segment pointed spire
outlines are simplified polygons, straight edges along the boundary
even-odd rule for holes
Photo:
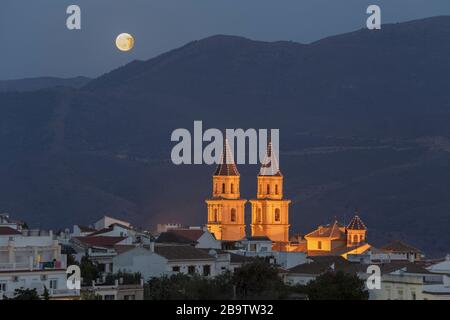
[[[367,229],[365,225],[362,221],[358,215],[358,211],[356,211],[356,215],[354,216],[350,222],[347,227],[348,230],[365,230]]]
[[[264,176],[282,176],[281,172],[279,168],[279,163],[277,155],[273,152],[272,147],[272,143],[270,140],[267,147],[266,155],[263,161],[261,166],[259,175]]]
[[[223,151],[220,160],[219,164],[214,174],[216,176],[238,176],[240,175],[234,162],[234,158],[229,145],[228,140],[229,139],[225,139],[223,146]]]

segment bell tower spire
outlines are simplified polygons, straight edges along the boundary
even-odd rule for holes
[[[279,165],[278,157],[272,149],[272,143],[268,142],[266,154],[257,177],[257,200],[250,200],[252,207],[252,222],[251,226],[252,236],[266,236],[275,242],[289,242],[289,205],[291,201],[283,198],[283,176],[280,170]]]
[[[232,152],[229,145],[228,140],[224,139],[223,150],[219,163],[213,177],[213,190],[211,199],[206,200],[208,208],[208,220],[207,227],[210,232],[213,233],[218,240],[233,241],[240,240],[245,237],[245,221],[244,217],[246,200],[240,198],[240,175],[237,169]]]

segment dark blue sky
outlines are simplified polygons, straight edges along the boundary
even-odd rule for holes
[[[69,77],[79,75],[96,76],[135,59],[147,59],[191,41],[216,34],[238,35],[259,40],[289,40],[306,43],[331,35],[352,31],[364,27],[367,16],[365,12],[369,4],[381,5],[383,23],[397,22],[439,15],[450,15],[450,0],[444,0],[32,0],[1,0],[0,5],[0,79],[9,79],[39,76],[52,76]],[[82,9],[83,29],[79,31],[70,31],[65,28],[66,9],[69,4],[79,4]],[[130,53],[119,53],[114,46],[114,39],[119,32],[130,32],[136,37],[136,48]]]

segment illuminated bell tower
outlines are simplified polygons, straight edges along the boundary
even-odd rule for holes
[[[283,199],[283,176],[279,168],[279,163],[277,158],[272,149],[272,144],[269,143],[266,156],[264,160],[257,178],[257,200],[250,200],[252,207],[252,219],[251,228],[252,236],[266,236],[276,242],[289,242],[289,208],[290,200]]]
[[[347,247],[350,247],[359,246],[365,243],[366,241],[366,237],[367,229],[365,225],[358,215],[357,211],[356,214],[352,219],[346,229],[347,237]]]
[[[208,220],[207,227],[210,232],[214,234],[217,240],[233,241],[242,240],[245,236],[245,223],[244,216],[246,199],[240,199],[240,175],[236,166],[227,140],[225,140],[224,147],[220,162],[213,176],[213,194],[212,199],[206,200],[208,211]]]

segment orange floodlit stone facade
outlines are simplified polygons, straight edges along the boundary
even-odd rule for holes
[[[335,255],[340,255],[346,258],[348,254],[361,254],[371,247],[366,241],[366,236],[367,228],[357,214],[355,215],[347,226],[342,225],[336,220],[331,224],[320,226],[315,230],[305,236],[306,244],[306,250],[309,256],[332,254]]]
[[[250,200],[251,206],[251,237],[266,237],[273,241],[273,250],[304,252],[310,256],[321,255],[338,255],[346,258],[350,254],[360,254],[366,251],[371,247],[366,241],[367,229],[357,213],[347,226],[340,224],[337,220],[327,225],[321,226],[303,237],[296,237],[290,238],[289,233],[290,226],[289,221],[289,206],[291,201],[283,198],[283,176],[280,170],[278,159],[269,142],[266,155],[257,178],[257,192],[256,199]],[[207,229],[219,240],[232,242],[241,240],[246,237],[245,211],[246,200],[240,198],[240,175],[234,162],[234,157],[226,140],[220,162],[213,176],[212,187],[212,198],[206,200],[208,211]]]
[[[252,208],[252,214],[251,233],[252,237],[257,236],[266,236],[274,242],[282,242],[287,243],[289,240],[289,208],[290,200],[283,199],[283,176],[279,168],[277,158],[273,153],[271,144],[269,143],[266,156],[257,178],[257,199],[250,201]]]
[[[245,238],[245,208],[246,200],[240,198],[240,175],[235,164],[230,148],[227,141],[224,142],[224,150],[221,158],[221,162],[214,173],[213,180],[213,194],[212,199],[206,200],[208,211],[208,219],[207,228],[218,240],[229,241],[236,241]]]

